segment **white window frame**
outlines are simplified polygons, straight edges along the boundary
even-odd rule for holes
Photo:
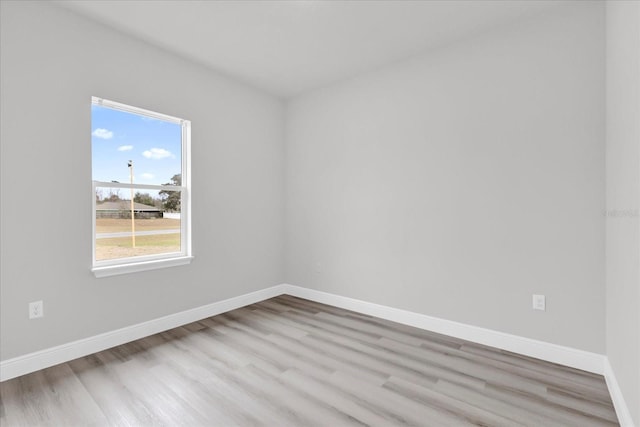
[[[103,277],[175,266],[189,264],[193,258],[191,246],[191,199],[190,195],[191,169],[190,149],[191,141],[191,125],[190,121],[124,104],[92,96],[92,105],[102,106],[181,125],[182,133],[182,157],[181,186],[175,186],[117,183],[110,182],[92,181],[92,272],[97,277]],[[103,188],[147,189],[158,190],[181,191],[181,251],[170,253],[122,258],[98,261],[96,259],[96,191],[98,187]]]

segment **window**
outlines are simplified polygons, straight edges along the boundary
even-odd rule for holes
[[[93,230],[93,273],[99,277],[186,264],[192,259],[190,237],[190,122],[185,120],[99,98],[93,97],[91,115]]]

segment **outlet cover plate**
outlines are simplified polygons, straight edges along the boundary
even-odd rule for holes
[[[32,319],[43,317],[44,313],[43,312],[43,301],[37,301],[29,303],[29,318]]]
[[[532,302],[534,311],[535,310],[546,311],[546,299],[544,295],[538,295],[534,294],[533,296],[533,300]]]

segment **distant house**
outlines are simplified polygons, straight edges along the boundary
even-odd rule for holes
[[[96,218],[131,218],[131,202],[128,200],[122,200],[118,201],[112,201],[98,202],[96,205]],[[135,218],[162,218],[162,209],[152,206],[134,202],[134,210]]]

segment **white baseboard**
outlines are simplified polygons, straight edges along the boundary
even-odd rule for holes
[[[618,384],[611,366],[607,357],[603,355],[532,339],[425,315],[329,293],[287,284],[282,293],[342,308],[384,319],[481,344],[598,374],[604,375],[621,427],[635,427],[630,412]]]
[[[0,362],[0,381],[3,381],[97,352],[193,322],[283,294],[286,287],[282,284],[261,290],[159,318],[145,322],[65,344],[6,360]]]
[[[604,375],[608,389],[610,393],[619,422],[622,427],[634,427],[634,423],[628,406],[627,406],[621,390],[618,383],[611,365],[607,357],[605,358],[604,369]]]
[[[605,356],[603,355],[523,337],[434,317],[328,293],[292,285],[285,285],[284,293],[291,295],[381,318],[454,337],[548,361],[602,375],[604,371]]]
[[[261,290],[188,310],[102,334],[10,359],[0,362],[0,382],[97,352],[138,339],[274,297],[282,294],[286,294],[342,308],[493,347],[580,369],[597,374],[604,375],[621,425],[625,427],[633,427],[631,416],[608,360],[604,355],[589,352],[474,326],[324,292],[287,284],[281,284]]]

